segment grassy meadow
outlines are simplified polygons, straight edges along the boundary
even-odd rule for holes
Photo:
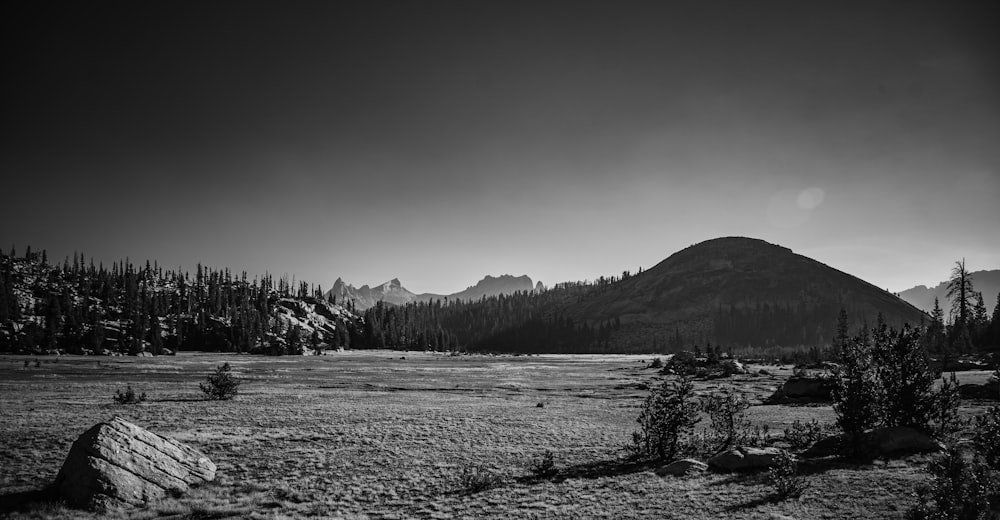
[[[419,352],[347,351],[322,356],[273,358],[193,353],[158,358],[0,356],[0,500],[11,518],[103,518],[56,503],[33,500],[33,493],[52,482],[73,441],[90,426],[118,415],[152,431],[185,442],[204,452],[219,466],[216,481],[183,496],[117,515],[132,518],[705,518],[899,518],[914,501],[914,487],[925,480],[926,456],[856,465],[827,461],[802,463],[811,486],[800,498],[775,502],[762,475],[708,473],[690,478],[657,477],[652,466],[626,463],[621,447],[633,429],[647,387],[664,377],[645,367],[651,356],[454,356]],[[750,417],[777,438],[795,419],[834,422],[830,406],[759,405],[791,372],[790,367],[767,367],[771,375],[749,375],[695,383],[701,393],[733,383],[751,397]],[[221,362],[229,362],[244,383],[235,401],[206,402],[197,385]],[[493,477],[495,487],[470,494],[460,477],[473,469]],[[551,478],[533,479],[531,468],[547,449],[553,452],[558,473]],[[111,397],[128,384],[149,398],[137,405],[116,405]],[[976,382],[987,374],[965,373],[966,380]]]

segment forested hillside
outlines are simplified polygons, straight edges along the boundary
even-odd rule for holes
[[[440,330],[455,343],[471,350],[522,352],[671,352],[709,343],[726,347],[811,347],[829,345],[835,336],[839,310],[844,309],[855,326],[875,322],[879,315],[892,326],[928,324],[932,318],[895,296],[864,281],[779,246],[755,239],[732,237],[703,242],[674,254],[649,270],[601,278],[591,283],[564,283],[542,293],[524,293],[472,301],[370,308],[365,314],[364,344],[424,346],[425,338],[414,335],[411,330]]]
[[[184,349],[282,354],[298,354],[314,348],[349,346],[356,318],[352,310],[323,300],[321,290],[302,282],[293,288],[286,278],[275,281],[269,274],[249,280],[245,271],[235,276],[230,270],[212,269],[199,265],[195,274],[165,269],[155,263],[137,266],[126,260],[107,266],[86,262],[82,254],[52,264],[44,252],[26,251],[20,257],[14,249],[0,254],[0,351],[31,352],[62,351],[70,353],[116,353],[138,355],[161,355]]]

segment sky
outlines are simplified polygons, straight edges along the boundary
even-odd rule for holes
[[[329,288],[338,276],[357,286],[398,278],[412,292],[456,293],[489,274],[527,275],[548,285],[651,267],[682,248],[721,236],[749,236],[778,244],[893,291],[945,281],[955,261],[964,258],[970,271],[1000,268],[1000,65],[996,14],[986,2],[823,2],[773,1],[605,2],[367,0],[358,2],[20,2],[3,16],[5,80],[0,161],[0,247],[46,249],[54,260],[78,252],[107,264],[124,257],[192,270],[197,263],[253,273],[287,274]]]

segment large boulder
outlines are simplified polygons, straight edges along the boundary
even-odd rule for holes
[[[823,402],[832,401],[832,394],[834,387],[833,379],[826,377],[792,376],[764,402],[771,404]]]
[[[751,471],[769,468],[775,466],[782,455],[786,454],[785,450],[775,447],[758,448],[754,447],[734,447],[718,454],[708,460],[708,465],[716,469],[724,471]]]
[[[809,458],[819,458],[824,457],[846,455],[848,450],[847,437],[842,434],[828,436],[819,440],[802,453],[802,457]]]
[[[704,463],[695,459],[681,459],[659,468],[654,472],[660,476],[666,476],[668,475],[679,476],[702,473],[709,467]]]
[[[909,427],[886,427],[871,430],[865,433],[861,443],[861,455],[873,458],[881,457],[886,458],[915,453],[930,453],[942,451],[946,448],[941,442],[928,435]],[[805,458],[812,458],[848,455],[851,448],[848,439],[845,435],[841,434],[824,438],[818,441],[801,455]]]
[[[217,467],[207,456],[189,446],[153,433],[115,416],[110,422],[100,423],[89,429],[74,442],[54,484],[55,490],[69,505],[101,510],[116,507],[141,505],[167,496],[185,493],[190,486],[214,480]]]
[[[942,451],[946,448],[941,442],[928,435],[909,427],[877,428],[867,433],[867,440],[872,449],[878,456],[889,457],[902,454],[917,453],[929,453]]]
[[[959,392],[962,398],[971,399],[990,399],[995,400],[1000,399],[1000,382],[991,381],[983,384],[963,384],[959,386]]]

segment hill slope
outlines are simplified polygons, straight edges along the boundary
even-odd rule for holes
[[[924,315],[920,310],[889,293],[862,280],[779,246],[757,239],[730,237],[706,241],[675,253],[651,269],[589,293],[560,311],[573,319],[596,323],[619,319],[623,327],[614,336],[613,344],[633,343],[663,346],[680,336],[685,343],[709,341],[736,344],[825,344],[833,338],[838,310],[845,307],[856,327],[863,320],[873,322],[880,311],[890,325],[917,324]]]

